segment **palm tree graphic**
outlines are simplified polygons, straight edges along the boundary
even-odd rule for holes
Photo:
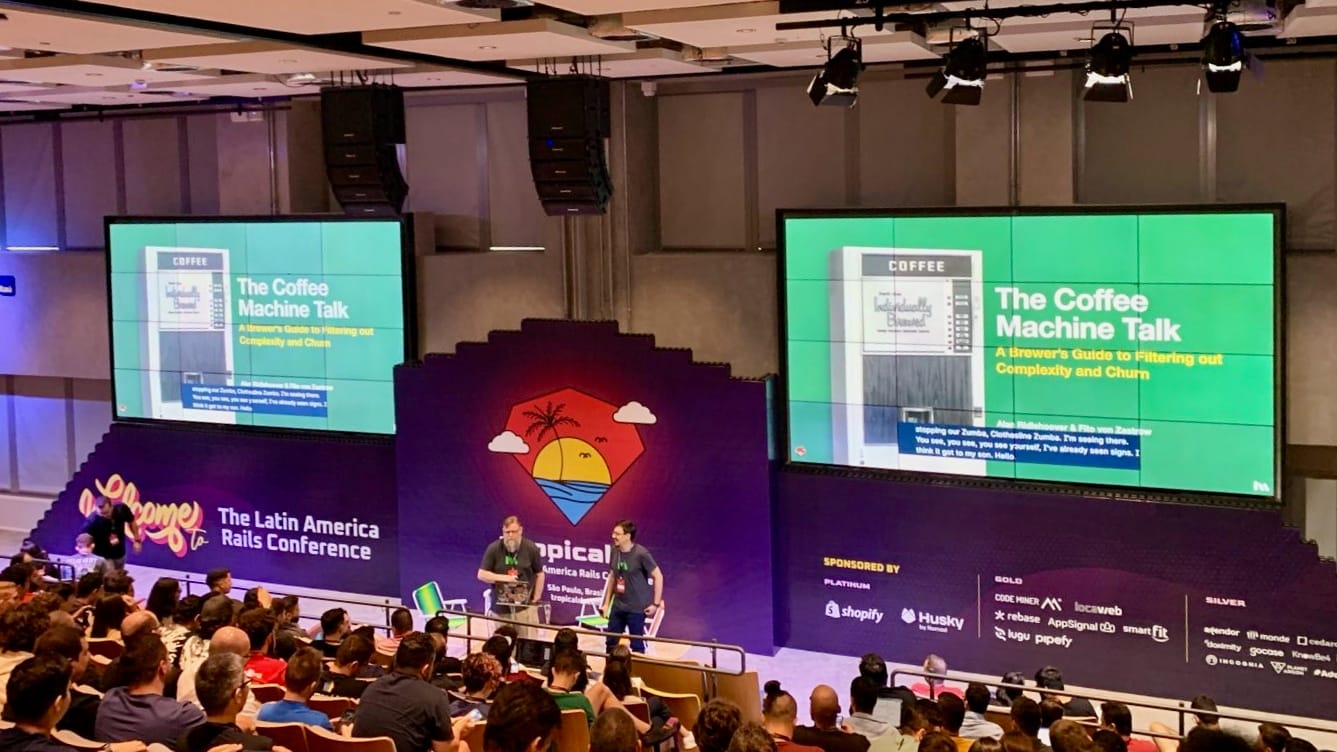
[[[534,421],[525,429],[525,435],[529,436],[538,430],[536,441],[541,442],[546,434],[550,431],[558,442],[559,456],[559,466],[558,481],[564,476],[564,451],[560,439],[559,426],[564,425],[580,427],[579,421],[569,416],[561,415],[565,407],[565,403],[558,403],[554,405],[553,401],[548,401],[545,408],[535,404],[534,409],[524,411],[522,415]]]

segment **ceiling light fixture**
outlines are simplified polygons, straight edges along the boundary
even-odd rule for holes
[[[967,27],[965,31],[974,35],[952,45],[944,60],[943,68],[930,79],[926,87],[926,93],[932,98],[940,96],[943,103],[957,105],[976,105],[980,104],[987,68],[987,37],[982,33]]]
[[[1086,101],[1113,102],[1126,102],[1132,100],[1132,92],[1130,71],[1134,50],[1131,25],[1125,25],[1116,22],[1090,49],[1086,70],[1085,92],[1083,96]],[[1092,39],[1096,39],[1098,27],[1092,29]]]
[[[811,81],[807,89],[808,96],[815,106],[836,106],[853,107],[858,101],[858,79],[863,69],[861,41],[855,37],[843,34],[839,37],[828,38],[825,43],[827,61]],[[844,46],[832,53],[835,42]]]
[[[1216,93],[1227,93],[1237,91],[1241,73],[1246,64],[1241,31],[1235,24],[1226,20],[1222,12],[1202,39],[1203,53],[1201,64],[1209,91]]]

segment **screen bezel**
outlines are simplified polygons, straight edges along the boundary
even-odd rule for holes
[[[777,377],[778,398],[775,402],[777,429],[775,451],[786,471],[802,471],[829,474],[833,471],[848,475],[962,487],[1028,490],[1059,494],[1112,497],[1153,501],[1226,504],[1272,508],[1280,504],[1284,474],[1286,401],[1285,396],[1285,266],[1284,261],[1285,205],[1280,203],[1240,203],[1232,204],[1088,205],[1047,206],[949,207],[809,209],[776,209],[777,290],[780,372]],[[1273,334],[1274,340],[1273,397],[1273,439],[1274,469],[1271,495],[1223,493],[1143,486],[1130,486],[944,474],[909,470],[874,468],[792,460],[791,453],[791,426],[789,420],[789,334],[788,327],[786,219],[805,219],[945,217],[999,217],[1131,214],[1273,214]]]
[[[111,248],[112,226],[142,224],[249,224],[374,222],[397,224],[400,229],[400,266],[404,329],[404,362],[412,362],[418,359],[417,287],[412,214],[399,217],[358,217],[330,214],[302,214],[298,215],[221,215],[217,216],[137,215],[109,215],[104,218],[104,250],[107,299],[108,359],[112,398],[110,406],[113,423],[168,426],[198,430],[291,435],[300,434],[357,438],[392,438],[396,433],[362,432],[331,429],[208,423],[209,422],[118,416],[115,373],[116,367],[116,350],[114,343]],[[393,390],[393,370],[390,382]]]

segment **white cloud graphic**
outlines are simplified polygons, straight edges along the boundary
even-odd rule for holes
[[[614,421],[621,423],[636,424],[655,424],[657,420],[656,416],[648,408],[637,401],[632,401],[618,408],[613,417]]]
[[[529,445],[519,436],[510,430],[506,430],[492,438],[487,447],[489,451],[497,453],[520,454],[527,454],[530,450]]]

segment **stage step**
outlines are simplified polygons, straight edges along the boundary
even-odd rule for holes
[[[54,502],[54,495],[0,493],[0,549],[0,553],[8,554],[17,550],[17,544],[23,540],[38,523]],[[8,545],[11,534],[17,534],[16,542],[12,546]]]

